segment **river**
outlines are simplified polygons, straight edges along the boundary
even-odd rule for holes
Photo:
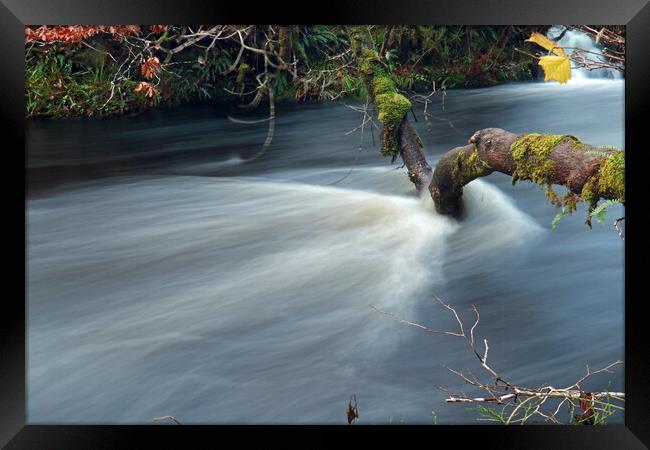
[[[154,417],[172,415],[183,423],[345,423],[344,409],[352,393],[358,400],[360,423],[476,423],[477,412],[462,404],[446,404],[437,386],[479,395],[444,366],[484,376],[476,360],[459,338],[431,335],[373,311],[371,304],[437,329],[454,329],[454,320],[431,298],[434,291],[471,323],[470,305],[476,305],[482,315],[477,336],[489,339],[491,364],[508,379],[522,385],[572,385],[588,367],[598,368],[624,356],[624,245],[611,224],[624,213],[620,207],[610,208],[605,224],[584,225],[585,206],[550,229],[555,212],[540,187],[523,181],[513,187],[508,176],[497,174],[470,183],[465,190],[467,214],[461,222],[435,214],[430,199],[417,197],[403,170],[381,158],[369,132],[356,162],[359,133],[347,133],[359,124],[362,115],[340,103],[279,106],[274,141],[262,159],[244,162],[261,148],[267,125],[232,123],[226,113],[242,119],[264,118],[264,111],[252,114],[234,109],[207,105],[154,110],[138,115],[103,119],[35,120],[28,123],[27,143],[30,192],[27,201],[28,423],[151,423]],[[564,84],[532,82],[469,90],[452,90],[434,97],[430,130],[417,107],[417,127],[432,165],[445,151],[465,143],[474,130],[497,126],[513,132],[568,133],[594,145],[624,146],[624,80],[584,79]],[[623,390],[623,370],[599,377],[585,388]]]

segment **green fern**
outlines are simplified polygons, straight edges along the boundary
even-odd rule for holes
[[[604,221],[607,211],[609,207],[620,202],[613,200],[607,200],[599,204],[592,212],[591,210],[590,216],[595,217],[598,222],[602,224]]]
[[[556,227],[558,222],[564,217],[569,214],[568,210],[564,207],[562,207],[562,208],[556,215],[552,220],[551,225],[553,231]]]

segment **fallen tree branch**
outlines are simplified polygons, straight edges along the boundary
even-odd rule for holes
[[[625,203],[624,176],[624,151],[584,144],[572,135],[515,134],[498,128],[486,128],[473,133],[467,146],[455,148],[443,155],[436,166],[429,189],[438,212],[459,217],[462,212],[462,192],[464,186],[475,179],[497,172],[513,176],[513,184],[519,180],[529,180],[547,187],[547,196],[555,206],[565,206],[574,211],[577,201],[587,201],[592,210],[600,199],[610,199]],[[552,190],[551,185],[564,185],[570,192],[563,198],[559,198]]]
[[[376,51],[367,27],[360,26],[350,28],[351,47],[357,61],[357,68],[364,81],[370,100],[377,108],[382,126],[381,135],[382,139],[381,154],[391,157],[391,163],[399,156],[403,161],[410,179],[419,192],[428,187],[437,211],[442,214],[460,217],[463,211],[462,195],[464,186],[475,179],[497,172],[512,176],[513,184],[519,180],[529,180],[546,187],[546,195],[553,205],[567,212],[574,212],[578,202],[585,201],[590,205],[586,223],[591,226],[591,213],[596,207],[600,199],[616,200],[624,204],[624,151],[589,145],[570,135],[515,134],[498,128],[487,128],[474,133],[466,146],[454,148],[442,156],[433,171],[425,158],[422,141],[406,117],[412,106],[411,101],[397,91],[379,55]],[[553,190],[552,185],[566,186],[568,194],[561,197]]]

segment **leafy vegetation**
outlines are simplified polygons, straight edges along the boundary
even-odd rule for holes
[[[210,41],[214,33],[195,41],[172,54],[166,52],[183,39],[207,31],[206,27],[125,25],[121,26],[46,26],[26,28],[26,117],[102,116],[140,110],[151,107],[197,101],[248,101],[253,97],[265,70],[264,59],[258,50],[240,54],[241,42],[256,49],[267,35],[270,40],[265,50],[286,56],[293,69],[277,73],[273,83],[275,99],[289,101],[319,101],[347,97],[365,98],[368,94],[361,75],[351,63],[349,31],[342,26],[293,26],[281,37],[276,26],[238,26],[243,41],[228,28],[229,38]],[[534,58],[514,51],[536,27],[494,26],[373,26],[370,30],[387,76],[399,91],[431,90],[434,84],[439,88],[486,86],[513,80],[529,79],[537,74]],[[143,72],[141,68],[154,59],[160,64],[155,71]]]

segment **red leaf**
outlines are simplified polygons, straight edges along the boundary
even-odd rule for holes
[[[581,396],[579,400],[579,405],[582,410],[586,412],[592,408],[593,406],[593,400],[592,393],[588,392],[584,392]]]
[[[150,24],[149,29],[151,33],[160,34],[164,33],[167,29],[167,26],[165,25],[151,25]]]
[[[138,84],[138,85],[134,90],[134,92],[138,93],[139,92],[143,92],[145,96],[151,98],[157,93],[157,89],[152,85],[147,82],[143,81]]]
[[[160,69],[161,65],[159,59],[156,57],[149,57],[141,67],[141,72],[142,76],[148,79],[152,79],[157,73]]]

